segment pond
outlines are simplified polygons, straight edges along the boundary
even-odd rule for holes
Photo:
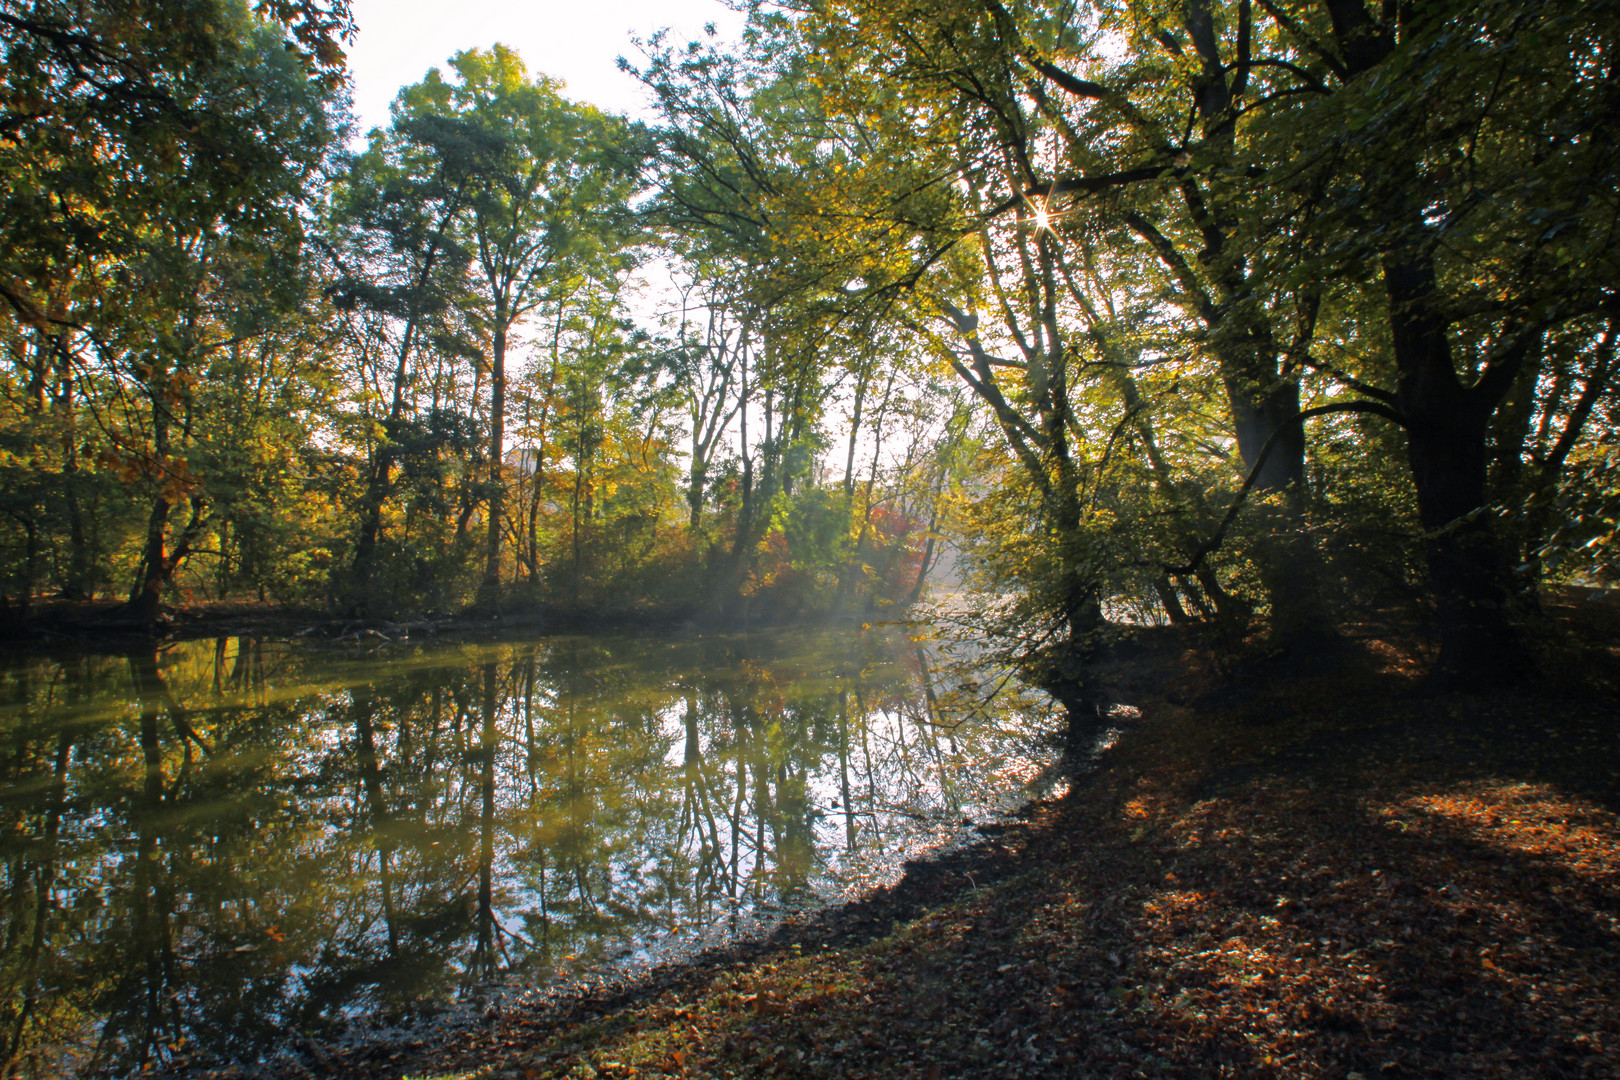
[[[987,708],[960,708],[961,676],[946,678],[933,647],[893,628],[745,636],[550,637],[525,642],[398,644],[371,651],[233,637],[119,655],[31,656],[0,661],[0,1059],[21,1076],[117,1074],[182,1060],[255,1060],[298,1034],[328,1037],[359,1016],[411,1016],[491,987],[541,987],[598,964],[646,962],[767,925],[784,911],[894,879],[904,861],[1022,800],[1053,756],[1040,741],[1051,707],[1004,692]]]

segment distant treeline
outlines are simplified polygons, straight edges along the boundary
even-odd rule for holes
[[[172,597],[271,597],[381,615],[526,601],[578,612],[859,612],[916,598],[947,540],[962,549],[985,602],[969,605],[1079,717],[1099,707],[1088,659],[1119,617],[1201,625],[1223,649],[1262,638],[1283,648],[1328,634],[1355,603],[1416,601],[1438,626],[1444,679],[1510,678],[1531,666],[1521,623],[1546,580],[1605,580],[1620,506],[1614,434],[1619,5],[1568,0],[1411,4],[1329,0],[1041,3],[833,0],[800,10],[757,5],[741,43],[644,41],[640,70],[661,120],[639,125],[569,101],[504,47],[461,54],[398,96],[390,123],[356,150],[341,137],[343,4],[186,0],[155,22],[134,2],[5,2],[1,139],[6,368],[0,435],[0,568],[12,606],[51,596],[128,598],[127,617],[150,621]]]

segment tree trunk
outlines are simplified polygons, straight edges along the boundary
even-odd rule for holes
[[[90,556],[83,511],[79,497],[79,455],[73,372],[63,342],[57,337],[54,345],[60,361],[59,375],[60,397],[64,427],[62,438],[63,456],[63,495],[68,518],[70,547],[69,568],[63,591],[71,599],[85,599],[89,594]]]
[[[689,472],[687,496],[689,507],[689,531],[695,535],[699,530],[701,525],[701,514],[705,491],[707,471],[707,462],[700,457],[696,438],[694,435],[694,450]]]
[[[149,517],[144,551],[136,581],[126,606],[128,614],[138,623],[150,625],[157,621],[166,575],[165,535],[171,504],[162,493],[155,498]],[[163,401],[168,381],[167,371],[159,370],[154,360],[154,369],[148,377],[147,392],[152,404],[153,457],[161,465],[166,465],[170,450],[169,412]]]
[[[1050,671],[1047,689],[1064,705],[1066,716],[1065,750],[1070,756],[1089,750],[1100,731],[1105,701],[1092,669],[1104,624],[1097,589],[1093,583],[1075,576],[1069,584],[1066,608],[1067,638]]]
[[[144,551],[137,580],[126,604],[128,615],[136,622],[147,625],[155,623],[158,617],[166,576],[164,572],[167,561],[165,548],[166,528],[171,506],[168,500],[160,496],[155,500],[149,516]]]
[[[542,435],[535,452],[528,519],[527,539],[529,576],[530,585],[537,589],[539,584],[539,569],[538,516],[541,509],[544,477],[544,430],[542,426]]]
[[[864,556],[871,528],[872,500],[882,447],[885,415],[890,402],[895,376],[891,373],[873,425],[875,444],[869,475],[865,487],[861,523],[850,555],[840,568],[837,592],[834,604],[835,610],[841,610],[853,591],[857,575],[865,563]],[[855,432],[852,430],[846,465],[845,489],[846,503],[852,512],[855,485],[852,471],[855,453]],[[867,382],[863,379],[857,395],[854,423],[859,423],[861,405]]]
[[[853,405],[851,424],[849,432],[843,488],[847,500],[852,500],[854,491],[854,466],[865,395],[869,380],[869,375],[864,364],[859,373]]]
[[[1284,494],[1291,505],[1301,504],[1305,479],[1304,462],[1305,439],[1302,425],[1296,422],[1300,409],[1298,384],[1290,380],[1279,379],[1273,372],[1267,386],[1261,386],[1250,374],[1240,374],[1223,365],[1223,373],[1240,457],[1246,469],[1253,467],[1267,441],[1280,432],[1260,471],[1255,487],[1258,492]]]
[[[1328,636],[1331,626],[1321,592],[1321,567],[1305,529],[1306,482],[1304,425],[1299,421],[1301,391],[1297,382],[1280,374],[1270,326],[1225,327],[1224,333],[1240,336],[1233,353],[1220,359],[1240,459],[1246,472],[1259,465],[1254,494],[1279,496],[1282,504],[1264,503],[1259,510],[1267,536],[1257,550],[1260,576],[1270,603],[1270,638],[1274,644],[1288,646]],[[1269,441],[1272,447],[1261,462],[1261,454]]]
[[[1384,269],[1394,348],[1399,372],[1398,401],[1406,420],[1409,462],[1417,495],[1421,523],[1426,531],[1425,554],[1440,627],[1441,651],[1433,678],[1442,686],[1501,685],[1527,675],[1530,665],[1527,646],[1509,614],[1512,591],[1511,560],[1486,507],[1489,422],[1496,406],[1509,389],[1518,364],[1509,354],[1470,387],[1457,378],[1444,322],[1434,309],[1435,282],[1432,264],[1420,257],[1386,258]]]
[[[1436,675],[1444,684],[1462,686],[1511,682],[1527,672],[1529,664],[1524,642],[1510,619],[1511,561],[1497,535],[1492,516],[1485,510],[1486,422],[1478,409],[1462,409],[1458,415],[1434,415],[1410,424],[1408,448],[1423,526],[1428,531],[1425,552],[1440,625],[1441,649]]]
[[[37,520],[30,516],[20,519],[25,533],[25,554],[24,579],[20,603],[23,621],[26,621],[38,586],[40,555],[39,533]]]
[[[708,583],[708,596],[703,607],[703,617],[709,620],[719,620],[732,607],[745,576],[753,547],[759,537],[754,533],[755,501],[753,457],[748,445],[748,408],[750,400],[747,355],[745,350],[740,356],[739,409],[740,449],[742,461],[741,498],[731,549],[714,578]],[[745,324],[740,349],[746,344],[748,330]]]
[[[1303,526],[1306,489],[1304,464],[1305,432],[1299,421],[1299,384],[1280,364],[1274,325],[1267,318],[1241,315],[1232,310],[1254,292],[1253,271],[1243,252],[1235,250],[1237,216],[1222,194],[1189,177],[1180,182],[1186,208],[1206,247],[1197,258],[1209,266],[1218,303],[1203,306],[1223,379],[1240,456],[1246,470],[1253,469],[1265,444],[1276,438],[1256,480],[1257,494],[1280,494],[1283,506],[1265,508],[1268,541],[1258,553],[1262,580],[1271,603],[1271,638],[1276,643],[1291,643],[1323,635],[1329,625],[1319,589],[1321,574]],[[1189,0],[1182,8],[1188,38],[1202,65],[1195,80],[1195,100],[1206,152],[1217,150],[1229,162],[1235,154],[1236,118],[1249,91],[1251,39],[1246,30],[1239,32],[1230,61],[1221,53],[1224,45],[1210,0]],[[1308,341],[1314,315],[1302,324],[1301,341]]]
[[[484,603],[496,603],[499,586],[501,543],[501,524],[504,489],[503,472],[505,391],[506,387],[505,356],[507,341],[506,310],[498,303],[495,314],[495,325],[491,364],[490,460],[489,464],[488,519],[486,562],[480,598]]]
[[[579,611],[581,596],[582,539],[581,524],[581,508],[586,465],[584,452],[576,453],[574,482],[570,505],[571,519],[571,553],[572,605],[576,615]],[[579,441],[580,451],[584,450],[582,434]]]
[[[403,418],[411,350],[418,330],[417,300],[414,296],[402,336],[394,374],[388,423],[372,464],[362,511],[362,526],[352,566],[362,588],[369,584],[373,554],[381,533],[381,512],[389,492],[391,468],[397,455],[397,427]],[[439,242],[435,238],[426,255],[416,283],[417,297],[427,285],[440,250]],[[448,212],[440,225],[441,230],[451,217]]]
[[[920,557],[917,576],[911,588],[903,599],[903,605],[908,606],[916,604],[921,598],[927,586],[928,578],[934,562],[940,513],[938,503],[940,493],[937,486],[934,493],[934,500],[923,551]]]
[[[382,509],[387,497],[395,449],[390,435],[385,435],[382,444],[378,446],[368,478],[361,513],[361,529],[357,540],[352,566],[357,582],[364,591],[369,584],[372,574],[375,547],[380,538]]]
[[[1065,578],[1062,584],[1064,637],[1038,658],[1037,682],[1064,706],[1066,717],[1066,753],[1073,755],[1088,750],[1099,731],[1104,700],[1092,669],[1104,626],[1098,586],[1082,552],[1077,550],[1083,518],[1072,462],[1067,458],[1066,440],[1059,439],[1058,482],[1049,496],[1048,526],[1067,550],[1063,559]]]

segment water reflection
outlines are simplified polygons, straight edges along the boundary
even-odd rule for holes
[[[115,657],[31,658],[0,668],[0,1075],[48,1076],[131,1070],[193,1056],[251,1059],[295,1033],[323,1033],[358,1013],[401,1013],[453,998],[484,979],[533,984],[664,941],[707,935],[812,896],[829,897],[891,874],[904,858],[1018,792],[1008,778],[1033,773],[1030,724],[1010,699],[1002,715],[955,727],[937,699],[928,653],[902,636],[871,633],[728,639],[549,639],[536,643],[430,648],[362,658],[238,638]]]

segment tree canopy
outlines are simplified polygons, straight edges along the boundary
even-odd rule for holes
[[[174,599],[263,598],[379,617],[530,605],[573,616],[858,617],[916,600],[948,551],[958,614],[967,612],[1083,725],[1102,707],[1091,661],[1123,622],[1198,627],[1224,653],[1311,647],[1367,605],[1414,605],[1435,620],[1439,680],[1511,679],[1534,663],[1523,629],[1544,584],[1607,582],[1615,545],[1616,96],[1613,4],[1568,1],[1367,5],[1359,0],[1095,0],[1082,4],[960,0],[755,4],[740,42],[647,40],[639,68],[659,117],[640,125],[575,102],[504,46],[461,53],[399,93],[388,124],[354,146],[338,140],[346,4],[195,0],[150,19],[142,5],[9,0],[0,6],[6,60],[0,118],[0,336],[0,568],[7,605],[108,597],[148,624]]]

